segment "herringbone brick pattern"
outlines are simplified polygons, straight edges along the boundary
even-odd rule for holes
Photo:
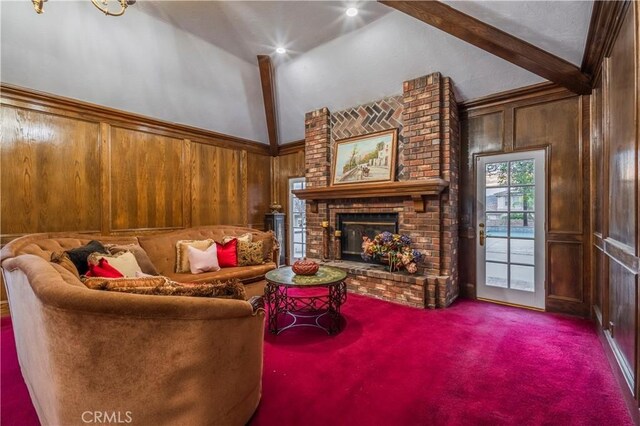
[[[332,139],[331,143],[332,147],[337,140],[368,134],[375,132],[397,128],[398,132],[396,179],[403,180],[404,160],[403,154],[404,150],[403,127],[402,119],[403,115],[403,96],[394,96],[345,110],[332,113],[331,118],[332,130],[331,135]]]
[[[396,128],[402,129],[402,113],[403,109],[402,96],[396,96],[387,98],[374,102],[345,110],[332,113],[331,119],[332,127],[332,136],[333,140],[338,140],[370,133]]]

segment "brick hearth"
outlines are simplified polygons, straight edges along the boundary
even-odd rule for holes
[[[416,211],[412,198],[396,197],[324,200],[318,203],[316,213],[307,202],[307,257],[320,259],[322,251],[322,221],[329,221],[332,236],[335,229],[337,213],[374,213],[397,212],[399,217],[399,232],[411,236],[414,248],[426,255],[419,275],[411,276],[405,273],[391,273],[382,271],[382,267],[350,262],[337,262],[335,266],[345,268],[349,275],[348,282],[349,290],[413,306],[428,307],[447,307],[458,295],[457,251],[458,247],[458,178],[459,144],[458,116],[451,80],[436,73],[405,82],[402,96],[392,97],[331,114],[327,107],[306,114],[305,125],[305,156],[307,188],[321,188],[329,186],[331,157],[336,140],[394,128],[399,129],[397,164],[395,179],[399,181],[440,178],[449,182],[449,189],[438,196],[428,196],[424,213]]]

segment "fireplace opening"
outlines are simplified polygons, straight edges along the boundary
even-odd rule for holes
[[[364,262],[361,256],[362,250],[362,238],[365,236],[373,238],[378,234],[386,231],[394,233],[398,232],[398,213],[339,213],[337,216],[337,228],[342,232],[341,243],[341,247],[342,259],[346,260]]]

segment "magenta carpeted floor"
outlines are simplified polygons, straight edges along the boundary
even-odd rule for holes
[[[450,309],[433,311],[409,308],[350,294],[343,311],[347,323],[344,332],[331,338],[317,329],[303,328],[289,330],[279,336],[266,335],[262,401],[250,424],[257,425],[477,425],[632,425],[631,420],[592,324],[584,320],[471,301],[458,301]],[[17,365],[10,321],[2,320],[2,374],[1,417],[3,425],[35,425],[37,421]]]

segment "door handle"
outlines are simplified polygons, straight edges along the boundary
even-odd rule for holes
[[[479,226],[480,229],[479,234],[479,242],[480,246],[484,246],[485,238],[485,232],[484,227],[485,227],[484,223],[480,223]]]

